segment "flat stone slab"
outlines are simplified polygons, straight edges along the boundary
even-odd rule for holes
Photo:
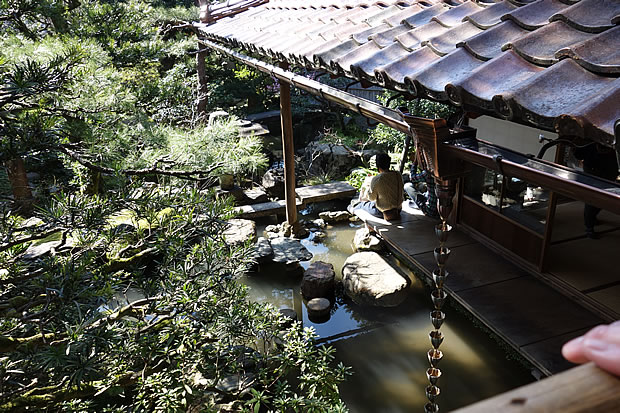
[[[317,202],[341,198],[350,198],[354,196],[356,192],[355,188],[346,182],[338,181],[337,181],[324,184],[297,188],[295,191],[297,195],[304,203]]]
[[[313,254],[304,247],[299,240],[282,237],[271,239],[271,246],[273,249],[274,254],[273,261],[277,263],[292,264],[301,261],[306,261],[312,259]]]
[[[342,271],[342,280],[345,292],[356,304],[386,307],[396,306],[402,303],[409,293],[409,279],[403,275],[380,255],[375,252],[358,252],[346,259]]]
[[[237,245],[256,240],[256,224],[254,221],[243,219],[232,219],[227,222],[228,226],[223,233],[224,238],[229,245]]]
[[[254,218],[285,213],[286,209],[286,204],[285,200],[280,200],[278,201],[261,203],[252,205],[247,205],[234,208],[239,215],[239,216],[245,218]],[[298,210],[302,209],[306,206],[300,200],[296,200],[296,206]]]

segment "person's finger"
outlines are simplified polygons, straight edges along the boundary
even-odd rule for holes
[[[605,328],[597,328],[596,331],[592,331],[585,335],[582,343],[584,356],[602,368],[613,374],[620,376],[620,322],[615,322]]]
[[[585,354],[583,346],[584,336],[580,336],[564,344],[562,348],[562,355],[569,361],[579,364],[589,361]]]
[[[584,338],[599,339],[604,336],[609,327],[608,325],[600,325],[593,328],[583,335],[576,338],[568,342],[563,346],[562,351],[563,356],[569,361],[579,364],[584,363],[590,360],[585,352],[584,345],[583,347]]]

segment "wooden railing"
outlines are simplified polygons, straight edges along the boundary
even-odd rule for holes
[[[592,362],[544,379],[457,410],[452,413],[488,413],[492,412],[509,413],[537,412],[554,413],[611,413],[620,412],[620,378],[612,375],[596,367]]]

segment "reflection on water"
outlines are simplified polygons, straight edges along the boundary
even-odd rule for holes
[[[282,266],[270,265],[262,268],[260,274],[244,277],[241,281],[250,287],[250,297],[258,301],[271,303],[278,308],[294,309],[305,326],[313,326],[322,341],[328,342],[337,348],[337,358],[346,365],[351,366],[354,374],[341,388],[341,395],[352,412],[399,412],[422,411],[427,401],[424,390],[428,383],[425,372],[428,367],[427,352],[430,345],[428,332],[432,327],[428,312],[433,309],[427,289],[406,270],[412,280],[410,297],[401,305],[395,308],[373,308],[357,306],[337,292],[330,320],[318,324],[310,321],[300,293],[300,277],[287,275]],[[476,328],[462,315],[451,307],[441,331],[446,335],[441,349],[446,355],[439,366],[444,374],[438,382],[441,392],[438,401],[443,411],[449,411],[533,381],[529,372],[514,361],[507,360],[506,355],[486,333]],[[352,242],[355,230],[361,225],[343,224],[327,228],[327,237],[320,245],[304,239],[303,244],[315,255],[312,261],[318,260],[333,263],[338,280],[345,260],[353,252]],[[302,267],[307,268],[311,262],[303,262]]]

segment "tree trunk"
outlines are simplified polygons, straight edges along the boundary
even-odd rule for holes
[[[208,89],[205,66],[206,51],[199,51],[196,55],[197,63],[198,85],[197,109],[198,115],[198,120],[205,120],[207,117]],[[198,44],[199,50],[205,47],[200,44]]]
[[[17,158],[12,160],[6,161],[6,165],[8,174],[8,178],[10,182],[15,203],[16,210],[23,214],[28,214],[32,211],[33,199],[32,192],[29,185],[24,162],[22,158]]]

